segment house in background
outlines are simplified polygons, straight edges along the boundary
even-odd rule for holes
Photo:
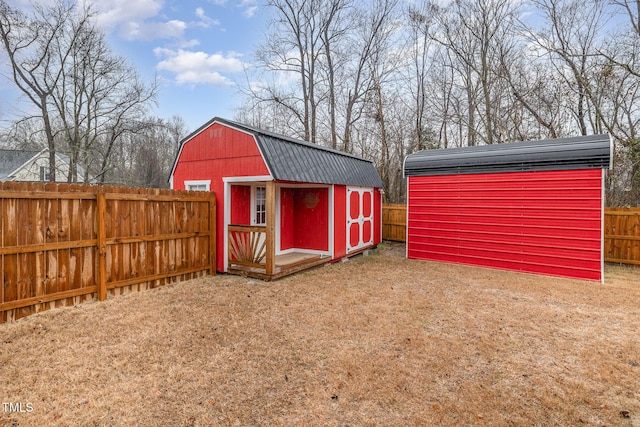
[[[341,152],[220,118],[213,118],[182,141],[170,177],[171,189],[215,191],[217,203],[217,270],[271,280],[304,269],[342,259],[376,246],[381,240],[381,196],[382,182],[372,162]]]
[[[610,135],[594,135],[557,139],[424,151],[407,156],[404,165],[404,175],[408,178],[407,203],[407,258],[461,263],[503,269],[600,281],[604,281],[604,188],[605,170],[611,168],[612,144]]]
[[[46,148],[40,151],[0,149],[0,181],[22,181],[35,182],[40,181],[45,182],[49,182],[49,152]],[[70,161],[69,157],[61,153],[56,153],[56,182],[66,182],[69,171],[69,165]],[[78,174],[78,182],[84,182],[84,173],[79,167]]]

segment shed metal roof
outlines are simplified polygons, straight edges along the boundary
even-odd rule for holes
[[[353,155],[297,139],[288,137],[229,120],[215,117],[188,136],[181,142],[181,146],[196,135],[216,122],[253,135],[258,145],[260,151],[274,180],[313,183],[349,185],[382,188],[383,184],[379,175],[372,162]]]
[[[612,144],[610,136],[605,134],[544,140],[517,142],[503,144],[421,151],[406,157],[404,165],[404,177],[455,174],[488,173],[546,170],[563,170],[601,168],[611,168]]]

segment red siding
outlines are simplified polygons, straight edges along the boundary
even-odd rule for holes
[[[328,213],[328,190],[325,188],[316,188],[310,189],[298,188],[295,193],[294,202],[294,247],[301,249],[317,250],[328,251],[328,236],[329,232]]]
[[[381,194],[379,189],[374,189],[374,243],[375,245],[379,244],[382,240],[382,205]]]
[[[295,189],[291,188],[281,188],[280,199],[280,250],[285,250],[294,248],[294,222],[295,218],[294,213],[294,201]]]
[[[230,219],[230,223],[236,225],[251,225],[251,186],[245,185],[231,185],[231,200]]]
[[[256,144],[253,136],[219,124],[215,123],[195,136],[183,145],[173,176],[174,189],[184,189],[184,180],[211,180],[210,190],[215,192],[217,200],[217,254],[217,270],[224,271],[224,227],[224,190],[223,177],[249,176],[265,176],[269,173]]]
[[[328,251],[329,242],[328,199],[328,188],[281,188],[280,199],[280,250],[297,249]]]
[[[602,197],[602,169],[585,170],[505,173],[409,177],[408,230],[408,258],[443,261],[601,281]]]

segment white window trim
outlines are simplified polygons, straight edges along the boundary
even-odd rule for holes
[[[266,226],[266,183],[257,183],[251,185],[251,221],[251,225],[262,226]],[[265,194],[264,206],[265,212],[265,222],[259,223],[256,220],[258,211],[257,210],[257,188],[264,188]]]
[[[190,185],[191,186],[199,186],[203,185],[205,186],[205,190],[200,190],[203,191],[210,191],[210,186],[211,180],[185,180],[184,182],[184,186],[185,190],[189,190]]]

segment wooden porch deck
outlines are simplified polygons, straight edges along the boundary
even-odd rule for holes
[[[273,274],[270,275],[266,274],[266,266],[261,268],[235,264],[232,261],[227,270],[229,274],[239,275],[247,277],[252,277],[267,281],[274,280],[293,274],[297,272],[325,264],[331,261],[331,257],[305,253],[292,252],[287,254],[279,255],[275,256],[275,268]],[[265,265],[263,262],[261,265]]]

